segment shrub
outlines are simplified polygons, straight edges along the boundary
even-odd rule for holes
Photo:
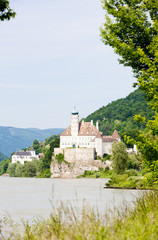
[[[132,169],[130,170],[126,170],[125,173],[128,174],[128,178],[130,176],[138,176],[138,172],[136,170]]]
[[[47,169],[45,170],[36,177],[38,178],[50,178],[51,176],[50,169]]]
[[[58,153],[60,154],[56,155],[56,158],[58,162],[58,164],[62,164],[60,163],[64,162],[64,154]]]

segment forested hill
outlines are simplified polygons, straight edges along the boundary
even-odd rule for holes
[[[31,146],[34,140],[37,139],[38,141],[42,141],[49,137],[53,135],[59,135],[64,129],[59,128],[45,129],[43,130],[34,128],[30,128],[24,129],[20,128],[8,127],[4,127],[0,126],[0,152],[8,156],[10,156],[11,153],[22,149],[23,148],[25,148]]]
[[[99,121],[100,129],[101,132],[106,135],[110,135],[115,129],[121,134],[124,132],[128,132],[132,130],[134,130],[143,129],[145,126],[141,124],[141,125],[135,122],[133,118],[134,115],[139,114],[143,115],[144,116],[148,119],[152,117],[153,113],[153,112],[149,106],[146,102],[144,97],[144,93],[140,90],[135,90],[135,91],[131,93],[125,98],[119,99],[115,101],[112,102],[106,106],[104,106],[98,110],[91,114],[86,118],[85,117],[85,121],[88,121],[93,120],[94,122]]]
[[[0,152],[0,162],[7,158],[8,158],[8,157]]]

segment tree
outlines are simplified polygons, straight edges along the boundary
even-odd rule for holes
[[[15,172],[15,177],[23,177],[24,175],[24,165],[22,165],[19,161],[16,165]]]
[[[10,160],[8,159],[4,159],[4,160],[0,162],[0,175],[4,175],[2,174],[6,173],[6,172],[8,168],[8,164],[9,166]]]
[[[119,62],[125,66],[129,66],[132,67],[134,73],[137,78],[139,87],[141,89],[145,92],[147,100],[151,101],[150,103],[153,109],[158,111],[158,46],[158,7],[157,0],[102,0],[103,6],[106,12],[106,21],[101,29],[101,33],[102,41],[107,45],[111,46],[114,50],[120,57]]]
[[[119,62],[125,66],[130,66],[132,69],[137,80],[136,85],[144,91],[146,99],[148,100],[151,107],[155,112],[153,119],[147,121],[140,116],[136,117],[137,122],[145,124],[146,128],[144,132],[140,131],[133,141],[128,137],[126,137],[128,143],[135,143],[143,156],[143,160],[149,171],[153,172],[153,169],[157,169],[158,153],[158,5],[157,0],[102,0],[103,6],[106,12],[106,20],[101,30],[102,41],[107,45],[111,46],[120,57]]]
[[[36,167],[34,163],[32,162],[26,162],[24,165],[24,176],[27,177],[35,177],[36,175]]]
[[[8,172],[10,177],[15,177],[15,173],[16,167],[18,163],[10,163],[8,167]]]
[[[50,143],[49,149],[47,150],[43,159],[42,158],[43,164],[44,169],[50,168],[50,166],[52,159],[52,155],[54,151],[54,147],[55,148],[59,147],[60,141],[59,135],[58,137],[55,137]]]
[[[39,155],[40,149],[39,141],[38,140],[34,140],[33,143],[33,147],[37,155],[38,153]]]
[[[125,170],[127,166],[128,155],[127,152],[126,145],[122,142],[114,142],[112,145],[112,154],[110,159],[112,160],[112,164],[114,172],[117,174],[122,174]]]
[[[14,18],[16,14],[10,7],[9,5],[9,1],[7,0],[0,0],[0,20],[2,21],[6,20],[10,20],[10,18]]]

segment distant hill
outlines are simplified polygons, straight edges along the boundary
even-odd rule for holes
[[[7,158],[8,158],[8,157],[0,152],[0,162]]]
[[[152,117],[154,113],[146,102],[144,97],[144,93],[140,90],[135,90],[135,91],[131,93],[125,98],[119,99],[115,101],[112,102],[106,106],[104,106],[98,110],[91,114],[86,118],[85,117],[85,121],[88,121],[93,120],[94,122],[99,121],[100,129],[101,132],[106,135],[111,135],[115,128],[121,135],[123,132],[127,132],[133,130],[137,130],[142,129],[146,126],[135,122],[133,118],[134,115],[139,114],[143,115],[144,116],[148,119]]]
[[[60,128],[48,129],[42,130],[34,128],[26,128],[26,129],[10,127],[4,127],[0,126],[0,152],[9,157],[11,153],[23,149],[21,148],[25,148],[31,146],[34,140],[37,139],[38,141],[42,141],[49,137],[53,135],[58,135],[65,129]]]

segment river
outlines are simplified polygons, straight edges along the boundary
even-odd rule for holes
[[[100,213],[106,213],[111,209],[118,208],[126,202],[126,204],[131,204],[135,198],[139,194],[137,190],[127,190],[105,189],[104,186],[108,179],[47,179],[25,178],[18,178],[0,177],[0,220],[5,216],[11,216],[14,220],[25,219],[23,220],[30,219],[34,217],[48,217],[52,211],[52,206],[58,207],[61,201],[65,204],[70,204],[74,207],[81,209],[85,202],[95,209],[98,209]]]

